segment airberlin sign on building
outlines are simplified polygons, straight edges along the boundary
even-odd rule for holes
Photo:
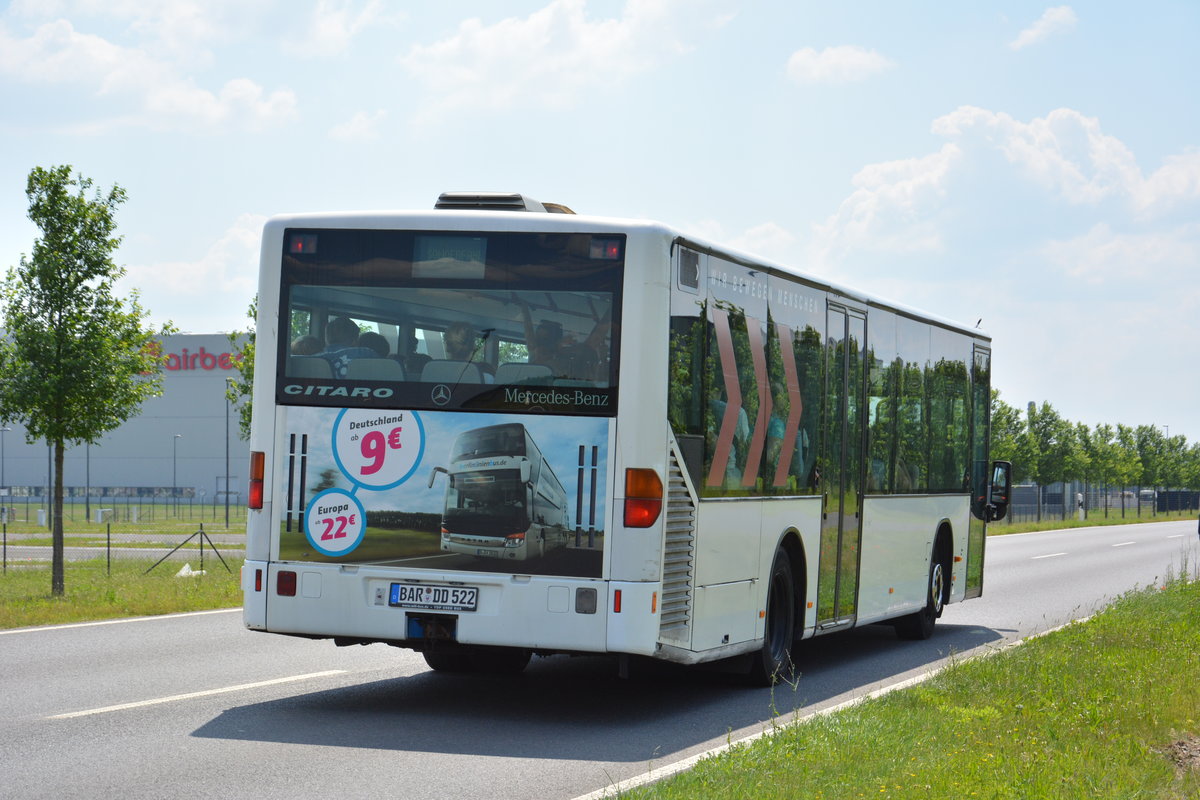
[[[242,359],[241,354],[226,352],[212,352],[201,346],[195,351],[189,352],[189,348],[183,347],[180,352],[171,352],[163,356],[161,343],[155,342],[149,346],[150,351],[156,355],[164,358],[164,369],[171,372],[197,370],[207,371],[235,369],[235,364]]]

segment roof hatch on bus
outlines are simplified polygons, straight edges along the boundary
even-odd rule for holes
[[[435,205],[436,210],[470,210],[515,211],[574,214],[572,210],[564,205],[556,203],[544,203],[519,193],[459,192],[444,192],[439,197]]]

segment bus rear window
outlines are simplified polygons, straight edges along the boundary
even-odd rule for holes
[[[619,318],[624,236],[579,234],[475,233],[451,234],[398,231],[304,230],[285,234],[281,294],[281,324],[277,400],[280,404],[449,409],[615,415]]]

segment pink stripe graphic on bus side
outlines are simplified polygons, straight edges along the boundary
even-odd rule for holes
[[[770,389],[766,365],[766,356],[761,322],[747,315],[745,319],[750,345],[753,365],[759,398],[758,411],[747,457],[746,468],[742,477],[742,487],[752,487],[758,478],[772,404]]]
[[[742,399],[738,379],[737,366],[729,324],[728,314],[724,309],[712,308],[714,330],[717,340],[727,400],[711,466],[706,482],[707,486],[720,486],[723,482],[726,469],[730,456],[739,414],[742,408]]]
[[[799,384],[792,339],[793,333],[791,329],[782,323],[777,323],[776,327],[778,332],[789,401],[789,411],[779,458],[774,477],[773,485],[777,487],[785,484],[794,450],[803,408],[802,396]]]

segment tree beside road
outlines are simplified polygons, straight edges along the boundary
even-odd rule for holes
[[[66,165],[32,169],[27,179],[28,216],[41,232],[29,256],[7,272],[0,300],[6,334],[0,342],[0,422],[22,422],[28,441],[46,440],[53,453],[52,558],[52,594],[64,593],[62,504],[64,447],[94,442],[136,414],[145,399],[161,394],[161,358],[158,338],[176,331],[169,322],[156,330],[146,323],[148,312],[140,306],[136,289],[126,300],[117,295],[116,284],[126,271],[112,260],[122,240],[116,233],[115,211],[127,198],[119,185],[92,192],[93,182]]]

